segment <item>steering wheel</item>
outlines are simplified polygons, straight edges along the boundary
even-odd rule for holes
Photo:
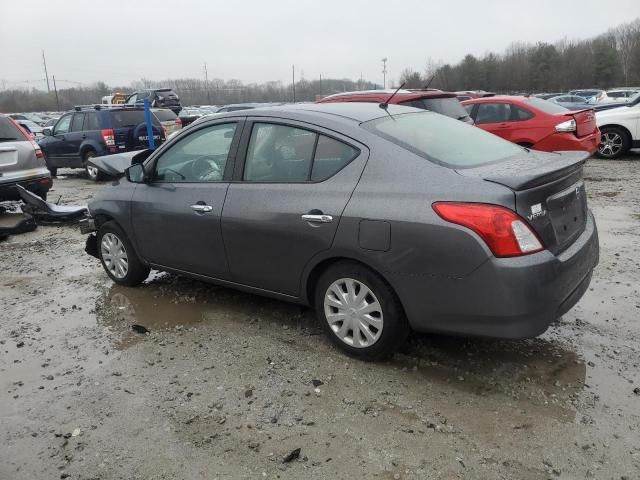
[[[222,180],[223,173],[218,164],[211,158],[207,156],[202,156],[195,159],[191,164],[191,170],[194,177],[204,181],[208,180],[213,181],[218,180]]]

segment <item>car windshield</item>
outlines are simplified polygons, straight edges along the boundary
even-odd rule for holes
[[[528,104],[546,113],[552,114],[561,113],[568,111],[568,109],[556,103],[551,102],[538,98],[528,98]]]
[[[18,129],[8,118],[4,117],[0,117],[0,142],[6,141],[19,140],[24,140],[22,133]]]
[[[462,119],[468,116],[468,113],[460,103],[457,98],[451,97],[446,97],[444,98],[426,98],[405,102],[401,102],[400,104],[432,111],[457,119]]]
[[[429,112],[421,112],[384,117],[361,124],[362,127],[397,145],[425,158],[435,163],[453,168],[469,168],[500,161],[525,152],[523,148],[478,128],[451,118]],[[459,140],[464,137],[464,141]]]
[[[640,103],[640,92],[638,92],[628,100],[628,106],[633,106],[639,103]]]

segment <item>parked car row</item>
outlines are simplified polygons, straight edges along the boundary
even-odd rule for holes
[[[88,163],[89,158],[146,148],[149,140],[144,109],[136,106],[122,105],[105,106],[101,105],[75,107],[74,111],[65,113],[54,125],[43,130],[43,137],[39,139],[39,145],[43,152],[50,172],[55,176],[58,168],[85,168],[91,180],[99,180],[102,176],[100,171]],[[171,134],[182,128],[182,121],[169,109],[151,108],[153,140],[159,145]]]

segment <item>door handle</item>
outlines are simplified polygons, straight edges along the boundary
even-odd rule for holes
[[[87,137],[86,133],[85,135],[84,133],[81,138],[84,139],[88,138]]]
[[[211,212],[213,211],[213,207],[209,205],[197,204],[193,204],[190,208],[197,213],[206,213]]]
[[[330,223],[333,221],[333,217],[329,215],[321,214],[313,215],[315,214],[305,214],[301,216],[301,217],[304,221],[312,223]]]

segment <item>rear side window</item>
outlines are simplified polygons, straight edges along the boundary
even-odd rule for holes
[[[312,158],[317,136],[310,131],[282,125],[256,123],[252,130],[252,134],[246,158],[244,179],[248,181],[279,182],[303,182],[308,180],[310,175]]]
[[[513,121],[521,121],[530,119],[534,117],[533,113],[525,109],[512,104],[511,105],[511,117]]]
[[[256,123],[253,127],[245,164],[244,180],[256,182],[298,183],[312,181],[322,181],[332,176],[346,165],[358,155],[358,150],[338,140],[303,129],[291,126],[261,123]]]
[[[321,181],[330,177],[337,172],[354,159],[358,152],[356,149],[340,141],[321,135],[318,139],[316,150],[313,162],[311,181]]]
[[[21,141],[26,140],[23,135],[19,130],[8,118],[4,117],[0,117],[0,142],[7,141],[12,141],[19,140]]]
[[[82,131],[84,122],[85,114],[83,113],[75,113],[72,120],[71,125],[71,131],[75,132],[76,131]]]
[[[475,120],[476,124],[483,124],[507,122],[511,119],[511,113],[510,104],[504,103],[479,103]]]
[[[523,148],[474,126],[450,118],[446,118],[429,112],[423,112],[383,117],[375,120],[363,123],[362,127],[387,140],[434,163],[454,168],[469,168],[500,161],[523,153]]]
[[[85,129],[89,131],[98,130],[100,129],[100,125],[98,115],[99,114],[91,112],[93,113],[87,113],[86,116],[87,114],[85,121]]]

